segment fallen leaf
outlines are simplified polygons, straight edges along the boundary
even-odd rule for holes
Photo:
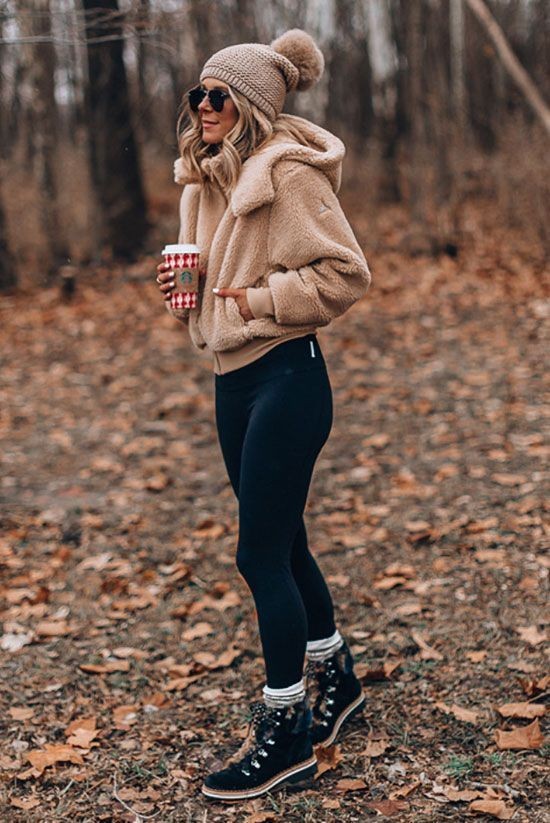
[[[407,578],[403,576],[387,576],[389,577],[384,577],[374,582],[372,585],[373,588],[379,590],[387,590],[403,584],[407,582]]]
[[[403,811],[405,811],[409,808],[409,804],[404,801],[395,800],[391,800],[384,800],[366,803],[368,807],[373,809],[381,814],[385,816],[393,816],[399,814]]]
[[[68,745],[85,749],[89,749],[91,743],[100,732],[96,727],[96,717],[85,717],[73,720],[65,730]]]
[[[411,637],[421,650],[420,655],[422,659],[427,659],[444,660],[443,655],[438,651],[430,646],[418,631],[414,630],[411,633]]]
[[[513,808],[508,808],[503,800],[482,800],[474,800],[468,807],[468,811],[479,812],[484,814],[488,814],[501,820],[507,820],[512,818],[515,812]]]
[[[386,738],[375,740],[367,740],[367,744],[364,750],[363,750],[358,754],[372,758],[373,757],[377,757],[384,753],[390,745],[390,741]]]
[[[530,719],[544,716],[547,708],[542,704],[523,702],[517,703],[508,703],[497,707],[497,711],[504,717],[510,717]]]
[[[40,805],[40,801],[36,796],[31,796],[26,798],[20,798],[14,797],[10,798],[10,805],[16,808],[27,811],[35,808]]]
[[[499,749],[532,749],[541,747],[544,743],[544,737],[541,732],[538,717],[530,724],[526,726],[516,728],[510,731],[505,731],[499,729],[495,730],[495,741]]]
[[[455,704],[449,706],[442,702],[438,701],[434,705],[447,714],[451,714],[458,719],[467,722],[476,723],[478,718],[477,712],[463,708]]]
[[[336,782],[334,787],[336,791],[340,791],[344,792],[361,790],[367,788],[367,784],[361,779],[353,779],[345,778]]]
[[[442,790],[444,795],[452,802],[458,802],[462,801],[467,802],[472,801],[477,798],[484,797],[481,791],[465,789],[463,790],[457,790],[450,787],[443,787]]]
[[[187,641],[192,641],[192,640],[206,636],[212,633],[213,629],[210,623],[206,622],[200,622],[186,630],[182,632],[182,638]]]
[[[84,762],[82,756],[71,746],[67,744],[45,744],[44,749],[39,749],[33,750],[26,754],[26,758],[40,775],[46,768],[59,762],[69,762],[82,766]]]
[[[337,745],[333,745],[328,747],[318,749],[316,753],[318,769],[313,779],[318,779],[323,773],[336,768],[343,759],[341,748]]]
[[[523,640],[533,646],[535,646],[547,640],[546,632],[540,632],[535,624],[530,626],[524,626],[515,628],[517,632]]]
[[[341,808],[341,802],[336,799],[325,798],[321,803],[321,807],[327,809],[337,809]]]
[[[511,486],[520,485],[529,481],[526,475],[515,474],[509,473],[494,473],[491,475],[491,479],[498,484],[506,486]]]
[[[18,707],[13,707],[8,710],[10,715],[14,720],[23,721],[27,720],[33,717],[34,713],[34,709],[30,708]]]
[[[135,704],[123,705],[116,707],[113,711],[113,716],[116,728],[123,731],[129,729],[137,720],[137,712],[139,707]]]
[[[17,652],[26,645],[31,644],[34,635],[21,633],[22,634],[6,633],[0,638],[0,647],[3,651],[12,652]]]
[[[487,651],[483,650],[478,650],[480,651],[475,651],[467,652],[465,656],[472,662],[477,663],[483,661],[487,655]]]
[[[47,620],[45,621],[40,621],[36,626],[35,630],[38,636],[43,637],[60,637],[69,634],[73,630],[65,620]]]

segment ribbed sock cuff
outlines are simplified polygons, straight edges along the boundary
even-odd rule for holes
[[[263,691],[264,698],[266,705],[271,707],[282,708],[292,705],[303,700],[306,694],[303,677],[301,680],[291,686],[279,689],[275,689],[268,686],[264,686]]]
[[[330,637],[313,641],[307,641],[306,653],[308,660],[322,661],[327,659],[333,655],[342,645],[344,640],[337,629],[334,634]]]

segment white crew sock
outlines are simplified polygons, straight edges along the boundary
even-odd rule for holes
[[[327,638],[307,642],[306,651],[307,658],[310,660],[323,661],[332,656],[342,645],[344,640],[337,629],[334,634]]]
[[[271,707],[282,708],[289,706],[301,701],[306,695],[305,687],[303,678],[295,684],[284,688],[275,689],[265,685],[263,689],[265,704]]]

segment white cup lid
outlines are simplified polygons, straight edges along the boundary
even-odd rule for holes
[[[166,245],[161,254],[165,255],[168,254],[175,254],[182,253],[193,254],[191,253],[199,254],[200,250],[198,246],[193,244],[172,244],[170,245]]]

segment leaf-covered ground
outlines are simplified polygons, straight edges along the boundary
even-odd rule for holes
[[[545,702],[549,688],[546,630],[548,528],[543,513],[548,448],[544,440],[544,362],[548,309],[543,290],[544,266],[517,238],[473,230],[458,260],[403,257],[394,238],[400,215],[388,212],[372,262],[374,281],[368,296],[319,334],[334,390],[335,426],[317,464],[306,513],[311,545],[333,589],[340,627],[351,641],[367,695],[366,713],[320,761],[320,775],[306,791],[272,795],[244,805],[214,805],[200,796],[201,776],[232,753],[246,729],[248,704],[260,696],[263,668],[251,598],[234,565],[238,512],[216,440],[211,359],[190,349],[186,332],[166,314],[153,281],[154,258],[125,269],[83,271],[74,300],[64,304],[54,288],[1,299],[1,522],[0,817],[2,821],[333,821],[357,821],[384,816],[407,822],[505,819],[538,823],[545,817]]]

